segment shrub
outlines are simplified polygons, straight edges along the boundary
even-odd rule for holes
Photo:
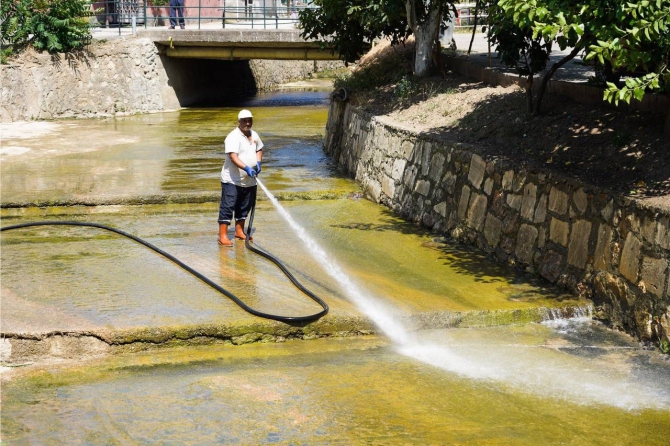
[[[4,63],[6,57],[13,53],[19,52],[27,47],[32,46],[39,51],[46,51],[52,54],[61,53],[82,49],[90,43],[91,39],[89,20],[93,13],[88,0],[16,0],[0,2],[0,32],[2,36],[2,58]]]

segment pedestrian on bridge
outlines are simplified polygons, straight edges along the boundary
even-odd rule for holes
[[[249,212],[255,203],[257,188],[256,176],[261,172],[262,153],[263,143],[257,133],[251,129],[253,122],[253,117],[251,111],[245,109],[240,111],[238,115],[238,125],[225,139],[225,151],[226,157],[221,173],[222,192],[218,218],[219,228],[218,244],[229,247],[234,244],[228,237],[227,232],[233,218],[235,219],[235,239],[246,240],[247,237],[244,232],[244,224]]]
[[[184,10],[184,0],[170,0],[170,25],[169,29],[174,29],[178,22],[181,29],[185,29]]]

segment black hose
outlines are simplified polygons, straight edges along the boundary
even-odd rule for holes
[[[133,240],[149,248],[170,260],[232,300],[243,309],[249,313],[262,318],[274,320],[290,324],[299,324],[316,321],[328,312],[328,306],[324,301],[302,286],[278,259],[267,253],[251,246],[249,240],[251,236],[247,236],[246,245],[250,250],[270,260],[282,269],[282,270],[295,286],[315,301],[324,309],[320,312],[312,315],[302,316],[282,316],[261,312],[250,307],[233,294],[192,268],[171,255],[148,242],[138,237],[115,228],[96,223],[91,223],[71,221],[44,221],[19,224],[0,228],[0,232],[17,229],[40,226],[72,226],[91,227],[110,231]],[[255,205],[252,209],[248,233],[251,234],[251,224]]]
[[[328,313],[329,307],[323,300],[307,289],[292,275],[282,262],[270,254],[260,249],[253,246],[250,241],[251,237],[252,227],[255,210],[255,204],[251,210],[248,227],[247,228],[247,235],[245,241],[245,246],[251,251],[264,257],[272,262],[281,269],[284,273],[298,289],[315,301],[323,308],[323,311],[313,316],[317,319]]]

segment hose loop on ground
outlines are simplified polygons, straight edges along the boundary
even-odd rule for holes
[[[314,314],[305,316],[284,316],[265,313],[251,308],[236,296],[175,257],[152,244],[138,237],[118,229],[101,224],[75,221],[43,221],[18,224],[0,228],[0,232],[38,226],[73,226],[97,228],[115,233],[141,244],[168,259],[230,299],[248,313],[263,318],[295,325],[299,325],[315,321],[327,314],[329,309],[327,304],[321,299],[305,288],[286,268],[280,261],[270,254],[252,246],[249,241],[250,235],[246,240],[245,245],[253,252],[263,256],[277,265],[297,288],[320,305],[324,310]],[[251,234],[251,226],[255,206],[251,209],[251,217],[247,233]]]

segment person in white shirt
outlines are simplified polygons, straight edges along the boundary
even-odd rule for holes
[[[248,110],[241,110],[238,115],[238,126],[225,138],[225,148],[226,158],[221,173],[222,193],[218,217],[219,229],[218,244],[229,247],[233,245],[227,234],[229,226],[234,216],[235,222],[235,239],[245,240],[244,224],[248,214],[255,202],[257,186],[255,177],[261,172],[262,152],[263,144],[258,134],[251,129],[253,122],[252,113]]]

